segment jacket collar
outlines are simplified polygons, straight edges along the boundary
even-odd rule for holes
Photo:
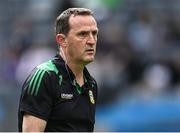
[[[65,62],[61,56],[62,55],[57,54],[55,57],[55,59],[59,60],[58,61],[58,65],[60,62],[61,66],[63,66],[64,69],[68,69],[66,71],[68,70],[68,72],[70,75],[72,81],[75,81],[75,76],[71,69],[70,69],[68,65],[65,64]],[[88,71],[86,67],[85,67],[83,71],[84,77],[84,81],[86,82],[83,84],[87,84],[86,83],[91,84],[95,84],[95,81],[92,77]]]

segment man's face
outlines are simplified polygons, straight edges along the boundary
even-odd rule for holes
[[[70,30],[65,39],[66,39],[67,42],[66,53],[69,58],[69,61],[73,61],[73,62],[85,65],[93,61],[96,51],[97,35],[98,31],[97,24],[93,16],[84,16],[78,15],[76,16],[72,15],[69,20],[70,28]]]

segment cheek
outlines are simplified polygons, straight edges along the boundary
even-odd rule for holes
[[[83,54],[85,49],[85,46],[83,45],[77,45],[76,49],[75,47],[75,52],[79,55]]]
[[[84,50],[86,46],[86,45],[85,41],[77,41],[74,45],[74,50],[81,52],[84,51]]]
[[[69,54],[72,56],[76,56],[74,57],[81,55],[83,52],[84,48],[79,44],[72,44],[69,48]]]
[[[81,56],[79,55],[83,54],[84,51],[86,47],[86,40],[81,40],[76,39],[72,40],[68,42],[69,46],[68,47],[68,51],[71,56]]]

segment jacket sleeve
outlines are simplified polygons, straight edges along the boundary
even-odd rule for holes
[[[36,69],[28,78],[25,82],[23,86],[21,98],[20,103],[20,112],[23,113],[25,112],[29,114],[45,120],[47,121],[51,111],[53,104],[53,90],[52,83],[50,75],[50,73],[44,70],[40,69]]]

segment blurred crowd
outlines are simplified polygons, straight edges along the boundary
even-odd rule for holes
[[[125,97],[137,96],[143,99],[151,99],[155,97],[171,95],[174,97],[180,97],[180,16],[178,14],[180,10],[180,0],[92,0],[90,1],[82,0],[2,0],[0,2],[0,85],[0,131],[12,131],[17,130],[17,114],[18,102],[22,84],[30,71],[38,64],[53,57],[57,53],[57,48],[54,35],[54,21],[60,12],[69,7],[87,7],[93,10],[98,23],[99,29],[96,60],[92,64],[88,65],[90,71],[97,81],[99,86],[99,96],[98,103],[99,107],[108,105],[118,101]],[[9,120],[12,125],[7,129],[9,126]]]

